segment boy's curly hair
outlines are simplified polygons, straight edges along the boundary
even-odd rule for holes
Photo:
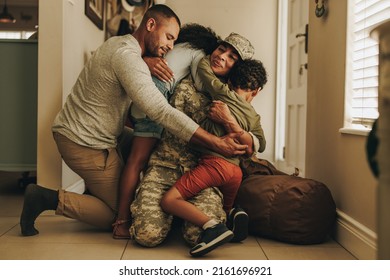
[[[234,65],[229,74],[229,79],[233,87],[237,88],[254,90],[259,88],[262,89],[267,82],[267,73],[261,61],[253,59],[249,59],[241,61],[237,61]]]
[[[175,44],[188,42],[194,49],[202,49],[207,55],[212,53],[219,45],[218,41],[222,39],[210,28],[201,25],[196,23],[187,23],[181,27],[180,32],[176,41]]]

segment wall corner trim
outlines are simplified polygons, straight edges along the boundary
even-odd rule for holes
[[[339,244],[341,245],[358,259],[361,260],[373,260],[377,259],[377,234],[352,218],[345,213],[337,209],[337,220],[334,237]]]

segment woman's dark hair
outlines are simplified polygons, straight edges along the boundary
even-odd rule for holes
[[[202,49],[207,55],[212,53],[219,45],[218,41],[222,39],[210,28],[202,26],[202,25],[194,23],[190,23],[183,25],[178,36],[178,38],[175,43],[189,43],[192,48],[198,49]]]
[[[234,65],[229,74],[229,79],[231,83],[234,88],[248,89],[253,90],[260,88],[262,89],[267,82],[267,73],[261,61],[253,59],[248,59],[241,61],[237,61]]]

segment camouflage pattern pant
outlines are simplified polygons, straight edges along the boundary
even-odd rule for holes
[[[172,223],[172,215],[165,213],[160,206],[160,201],[166,191],[183,175],[184,171],[180,168],[174,168],[159,166],[151,166],[147,171],[135,194],[135,199],[131,206],[131,210],[133,218],[133,222],[130,231],[137,243],[147,247],[153,247],[158,245],[164,241],[170,230]],[[222,199],[222,195],[217,188],[209,188],[204,190],[196,196],[188,201],[192,203],[211,218],[214,218],[222,222],[226,221],[226,215],[222,207],[223,203]],[[189,245],[194,246],[202,230],[202,229],[192,224],[185,221],[183,225],[183,237]]]
[[[147,170],[135,194],[135,198],[131,206],[131,210],[133,221],[130,231],[136,242],[144,246],[151,247],[157,246],[165,240],[171,228],[173,217],[162,210],[160,206],[161,199],[165,193],[185,172],[195,167],[199,157],[193,150],[189,149],[187,143],[166,130],[163,132],[161,140],[154,150],[150,157]],[[210,104],[210,100],[204,95],[196,91],[192,79],[189,77],[177,85],[175,92],[171,98],[170,102],[172,106],[185,113],[199,124],[202,119],[207,118],[208,105]],[[211,218],[214,218],[222,222],[226,221],[226,215],[223,209],[222,196],[218,189],[214,188],[204,190],[188,201],[192,203]],[[192,246],[195,244],[202,229],[184,221],[183,228],[183,237]]]

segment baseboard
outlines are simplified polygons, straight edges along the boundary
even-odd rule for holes
[[[334,235],[335,240],[359,260],[373,260],[377,259],[377,237],[376,233],[369,229],[352,218],[343,212],[337,209],[337,221],[335,230]]]
[[[81,179],[76,182],[64,188],[63,189],[70,192],[73,192],[81,194],[84,193],[85,189],[85,184],[83,179]]]

